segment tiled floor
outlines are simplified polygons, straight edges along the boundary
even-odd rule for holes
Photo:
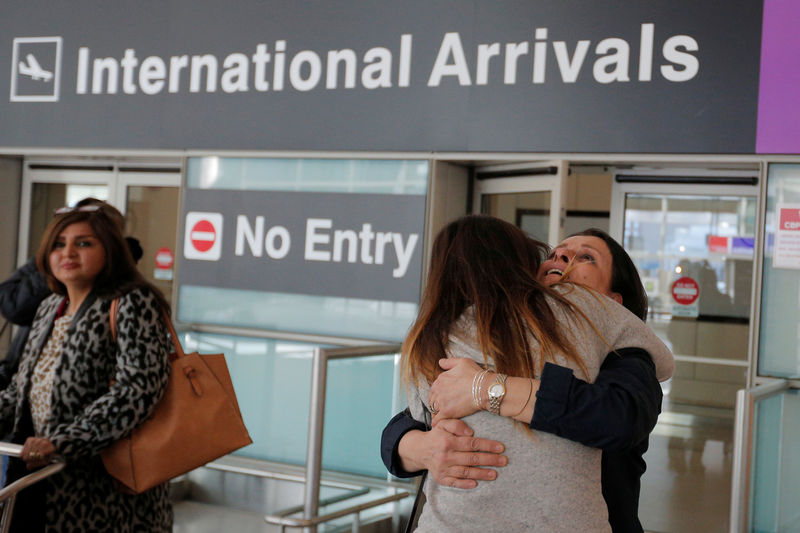
[[[645,458],[648,468],[642,480],[642,491],[640,501],[640,518],[646,530],[656,533],[724,533],[728,531],[730,504],[733,434],[733,410],[727,410],[665,405],[665,409],[650,439],[650,446]]]

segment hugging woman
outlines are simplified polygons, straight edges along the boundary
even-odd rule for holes
[[[612,350],[635,346],[645,350],[657,361],[672,361],[671,353],[639,319],[613,300],[574,283],[560,283],[548,288],[536,279],[548,247],[531,240],[517,227],[491,217],[471,216],[456,220],[441,231],[434,243],[429,278],[418,317],[403,348],[403,366],[409,385],[408,401],[412,416],[418,421],[430,420],[429,411],[443,408],[429,398],[430,386],[441,372],[440,358],[463,358],[484,365],[490,372],[476,371],[463,400],[455,407],[447,400],[448,417],[462,417],[478,436],[504,442],[509,465],[498,471],[495,481],[479,483],[474,490],[457,489],[428,480],[425,487],[427,501],[419,521],[419,531],[610,531],[607,512],[600,485],[600,451],[547,433],[529,430],[531,380],[539,377],[546,361],[570,368],[585,381],[593,382],[605,357],[617,357]],[[516,394],[488,396],[489,389],[501,393],[505,385]],[[506,384],[508,376],[523,380]]]

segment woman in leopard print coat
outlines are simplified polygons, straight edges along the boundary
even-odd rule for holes
[[[24,443],[21,472],[45,464],[53,453],[63,456],[67,466],[61,472],[20,493],[15,509],[13,529],[20,531],[80,531],[167,532],[172,530],[172,514],[166,483],[136,496],[120,492],[104,468],[98,452],[126,435],[150,414],[165,391],[169,372],[168,354],[170,346],[161,313],[167,307],[162,295],[139,275],[116,220],[109,214],[113,207],[106,205],[94,210],[74,210],[56,217],[47,230],[36,261],[55,294],[44,300],[38,309],[17,373],[8,388],[0,394],[0,431],[12,433],[15,442]],[[110,335],[109,310],[112,299],[119,298],[116,341]]]

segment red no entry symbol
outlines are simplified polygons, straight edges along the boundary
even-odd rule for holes
[[[212,223],[208,220],[202,219],[195,223],[191,230],[190,237],[193,247],[199,252],[205,252],[211,249],[215,242],[217,236],[216,231]]]

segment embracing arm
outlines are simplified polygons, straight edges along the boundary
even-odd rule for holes
[[[424,470],[428,470],[433,478],[440,484],[465,489],[474,488],[477,484],[476,480],[490,480],[496,478],[496,472],[483,466],[504,466],[507,462],[507,458],[501,455],[504,446],[499,442],[474,437],[471,429],[462,420],[444,420],[431,430],[427,430],[425,424],[413,419],[408,408],[393,417],[383,431],[381,442],[381,456],[386,467],[393,475],[404,478],[421,475]]]
[[[607,356],[594,383],[588,383],[575,377],[571,369],[547,363],[543,372],[530,427],[611,452],[627,451],[647,437],[655,426],[660,411],[662,392],[655,373],[655,367],[647,352],[637,348],[624,348]]]
[[[611,353],[606,358],[594,383],[588,383],[575,377],[571,369],[547,363],[540,380],[514,377],[509,377],[506,382],[506,395],[500,407],[500,414],[529,424],[531,428],[553,434],[608,451],[625,451],[634,446],[648,435],[655,425],[660,409],[662,394],[653,363],[647,351],[637,348],[624,348]],[[440,364],[445,370],[432,385],[430,397],[440,411],[433,419],[434,426],[441,418],[462,417],[477,411],[471,396],[471,386],[474,375],[481,370],[476,363],[467,359],[442,359]],[[494,373],[488,373],[483,388],[483,406],[487,405],[486,389],[494,380]]]
[[[422,431],[426,431],[426,425],[412,418],[407,407],[391,419],[382,432],[381,443],[381,456],[384,464],[389,472],[393,475],[400,478],[408,478],[417,476],[422,474],[423,469],[418,468],[413,471],[407,471],[404,466],[414,469],[410,464],[404,464],[399,455],[400,442],[407,433],[413,430]],[[409,463],[414,460],[410,458]]]

